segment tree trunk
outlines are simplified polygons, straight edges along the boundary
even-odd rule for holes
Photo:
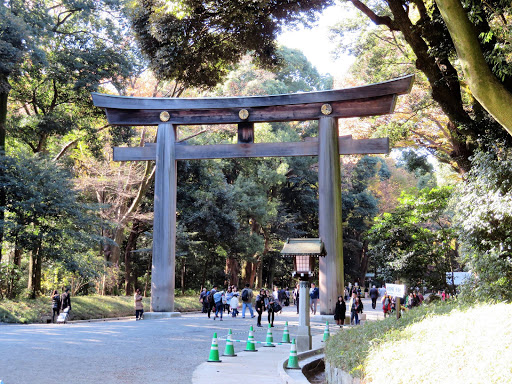
[[[228,279],[228,285],[233,285],[238,286],[239,280],[238,275],[240,267],[239,266],[237,259],[231,256],[228,256],[226,260],[225,273],[227,275]]]
[[[186,264],[186,257],[182,257],[181,270],[181,287],[182,295],[186,294],[185,293],[185,282]]]
[[[124,254],[125,270],[125,294],[128,296],[132,295],[132,288],[134,285],[134,280],[132,274],[132,270],[131,266],[132,260],[132,250],[136,249],[137,240],[140,234],[139,228],[140,226],[140,221],[135,219],[132,224],[132,228],[128,237],[126,246]]]
[[[0,75],[0,156],[2,159],[5,155],[5,150],[6,128],[7,117],[8,95],[10,90],[10,86],[7,77],[3,75]],[[4,188],[0,188],[0,207],[5,207],[6,203],[6,192]],[[3,227],[0,227],[0,262],[2,259],[3,231]],[[0,221],[4,221],[4,211],[0,209]],[[0,178],[3,178],[4,174],[0,174]]]
[[[120,259],[121,247],[124,237],[124,230],[125,228],[121,225],[117,227],[116,227],[114,235],[114,240],[117,245],[111,245],[110,248],[111,253],[110,254],[110,260],[109,260],[112,264],[113,265],[119,265]]]
[[[469,20],[460,0],[436,0],[437,4],[448,29],[455,47],[467,82],[472,93],[485,109],[512,135],[512,113],[510,107],[512,103],[512,95],[495,76],[490,69],[483,54],[477,37],[478,35],[473,24]]]
[[[368,240],[364,240],[363,243],[360,262],[360,284],[365,284],[366,273],[367,273],[369,261],[368,250]]]
[[[16,266],[21,267],[21,264],[22,250],[15,245],[14,256],[13,262]]]
[[[29,274],[28,285],[27,287],[30,292],[30,297],[33,299],[40,293],[41,289],[41,257],[40,246],[36,246],[30,254],[29,267]]]

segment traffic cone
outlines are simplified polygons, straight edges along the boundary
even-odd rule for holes
[[[267,347],[275,347],[275,345],[273,345],[273,337],[270,323],[268,326],[266,338],[266,343],[262,346]]]
[[[301,369],[299,366],[298,361],[296,343],[295,339],[294,338],[291,345],[290,354],[287,365],[286,369]]]
[[[207,362],[221,362],[220,358],[219,360],[219,355],[217,337],[217,333],[214,333],[212,341],[211,350],[210,349],[209,360],[208,358]]]
[[[283,334],[281,343],[290,343],[290,337],[288,327],[288,323],[286,320]]]
[[[231,339],[232,331],[230,328],[227,336],[225,350],[223,356],[228,356],[232,357],[237,356],[234,352],[234,348],[233,343]]]
[[[326,325],[324,331],[324,333],[323,337],[322,342],[325,342],[328,338],[329,340],[330,335],[329,328],[329,324],[327,320]]]
[[[256,348],[255,347],[253,331],[253,326],[250,326],[250,328],[247,342],[245,351],[253,352],[257,352]]]

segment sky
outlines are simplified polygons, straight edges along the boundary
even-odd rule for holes
[[[285,30],[278,38],[279,43],[288,47],[301,50],[318,71],[323,74],[329,73],[338,79],[342,79],[348,70],[353,61],[352,57],[346,55],[336,60],[333,55],[334,43],[329,37],[329,28],[334,25],[346,14],[346,8],[344,9],[339,5],[335,5],[325,9],[319,19],[318,23],[310,29],[305,28],[301,28],[297,30]]]

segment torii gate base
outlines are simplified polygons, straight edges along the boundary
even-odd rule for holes
[[[138,98],[93,94],[94,105],[105,108],[109,123],[113,125],[158,125],[156,145],[148,143],[143,147],[114,148],[114,161],[156,160],[151,298],[151,312],[145,314],[145,318],[174,317],[176,218],[177,160],[255,157],[319,156],[319,232],[328,256],[320,258],[320,314],[333,314],[338,295],[343,293],[344,287],[340,167],[339,155],[389,153],[388,139],[374,139],[354,140],[350,137],[338,137],[338,118],[368,116],[392,113],[398,95],[408,93],[413,84],[413,75],[386,82],[360,87],[329,91],[257,97],[186,99],[154,98]],[[254,122],[300,121],[319,120],[319,139],[306,142],[280,143],[254,143]],[[238,144],[194,146],[176,143],[176,127],[180,125],[225,124],[238,124]]]

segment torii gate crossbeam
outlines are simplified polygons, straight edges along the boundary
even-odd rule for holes
[[[114,148],[114,161],[137,161],[156,160],[151,302],[151,310],[156,316],[174,312],[176,220],[176,164],[177,160],[196,159],[256,157],[319,156],[319,231],[327,253],[326,257],[320,259],[320,310],[322,314],[333,314],[337,297],[344,289],[340,172],[339,155],[389,153],[388,139],[353,140],[350,136],[338,137],[338,118],[388,114],[393,112],[397,95],[409,93],[414,79],[412,75],[386,82],[359,87],[328,91],[268,96],[217,98],[146,98],[124,97],[92,93],[94,105],[105,109],[109,123],[113,125],[158,125],[157,144],[146,143],[144,147]],[[254,122],[300,121],[319,120],[319,131],[318,140],[288,143],[254,143]],[[221,124],[238,123],[238,144],[194,146],[176,143],[176,129],[178,125]]]

